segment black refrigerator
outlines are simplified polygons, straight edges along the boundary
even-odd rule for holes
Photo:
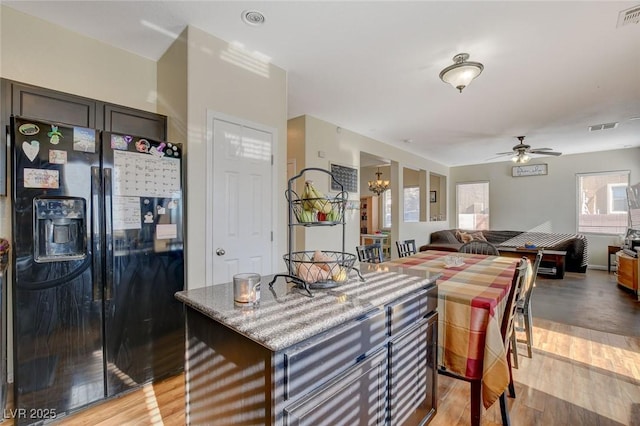
[[[13,264],[13,323],[15,420],[21,424],[52,421],[79,408],[182,370],[184,355],[184,307],[173,297],[176,292],[184,289],[182,147],[178,144],[19,117],[11,117],[13,172],[12,184],[14,257]]]

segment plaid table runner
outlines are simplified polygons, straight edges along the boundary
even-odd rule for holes
[[[462,266],[445,268],[444,258],[452,252],[426,251],[387,262],[406,269],[425,270],[443,273],[442,278],[437,281],[438,289],[438,342],[439,346],[438,362],[448,370],[471,379],[482,378],[482,389],[483,405],[487,408],[493,404],[506,388],[509,382],[509,375],[505,349],[501,333],[501,324],[507,296],[511,286],[517,264],[520,260],[516,258],[456,253],[465,260]]]

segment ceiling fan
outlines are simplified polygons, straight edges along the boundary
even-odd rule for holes
[[[531,148],[530,145],[524,143],[525,136],[518,136],[519,143],[512,148],[512,151],[499,153],[495,154],[498,156],[504,156],[513,155],[512,161],[516,163],[524,163],[528,162],[531,158],[529,154],[535,154],[546,155],[559,156],[563,153],[554,151],[550,148]]]

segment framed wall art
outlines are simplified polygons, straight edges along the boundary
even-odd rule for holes
[[[335,179],[343,185],[343,190],[352,193],[358,192],[358,170],[359,169],[334,163],[330,163],[330,170]],[[340,187],[330,176],[330,187],[331,191],[340,191]]]
[[[512,171],[512,176],[514,177],[531,176],[548,175],[548,169],[547,164],[531,164],[528,165],[513,166]]]

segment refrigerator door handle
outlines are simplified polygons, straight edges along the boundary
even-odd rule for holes
[[[106,241],[105,264],[105,300],[109,300],[112,298],[113,286],[114,258],[112,222],[112,168],[104,168],[104,185],[105,203],[104,207],[105,217],[105,237]]]
[[[97,301],[102,300],[102,232],[101,228],[102,218],[102,204],[100,195],[101,191],[101,176],[99,167],[93,166],[91,169],[91,185],[92,227],[92,266],[93,278],[92,300]]]

